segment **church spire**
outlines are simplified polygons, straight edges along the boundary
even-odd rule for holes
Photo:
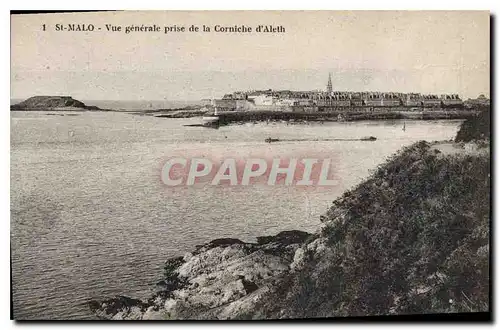
[[[330,94],[331,94],[333,90],[331,78],[331,73],[329,73],[329,76],[327,86],[327,93]]]

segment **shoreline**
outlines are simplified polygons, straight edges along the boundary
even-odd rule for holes
[[[404,111],[397,112],[389,111],[365,113],[367,112],[343,112],[343,111],[328,113],[315,113],[257,112],[231,113],[225,113],[219,114],[219,122],[220,126],[237,123],[278,121],[295,122],[348,122],[370,120],[437,120],[446,119],[450,120],[467,119],[475,116],[480,112],[463,110],[459,111],[432,110],[424,112],[410,112]]]
[[[437,141],[432,143],[421,141],[402,149],[379,166],[374,174],[336,199],[325,215],[319,216],[322,224],[316,232],[286,231],[273,236],[257,237],[257,243],[246,243],[234,238],[220,238],[196,247],[191,253],[170,258],[165,262],[163,279],[157,283],[155,293],[145,301],[123,296],[89,301],[88,305],[92,313],[101,319],[154,320],[183,319],[188,320],[225,319],[266,319],[382,315],[397,315],[411,313],[417,305],[421,313],[484,311],[488,309],[486,271],[489,247],[487,210],[489,186],[484,180],[489,162],[489,143]],[[444,191],[454,191],[465,182],[477,188],[465,187],[474,194],[459,194],[456,199],[448,199]],[[463,284],[458,288],[468,299],[456,295],[453,290],[454,281],[465,281],[464,276],[474,278],[471,284]],[[434,267],[415,270],[417,266],[432,255],[440,270],[436,272]],[[449,231],[455,221],[471,221],[461,232]],[[384,279],[405,281],[396,287],[383,284]],[[433,247],[434,237],[437,241],[451,240],[449,245]],[[394,296],[404,297],[380,306],[380,301]],[[471,255],[476,257],[474,265],[461,263]],[[359,283],[373,283],[374,287],[368,291]],[[341,282],[347,293],[337,290],[337,280]],[[367,309],[358,307],[358,299],[362,299]],[[407,242],[394,247],[399,239]],[[351,273],[359,274],[359,278],[350,278]],[[421,214],[422,221],[411,214]],[[400,266],[393,270],[394,261]],[[464,271],[454,265],[468,268]],[[457,302],[451,306],[449,300]],[[470,213],[479,215],[471,218]]]
[[[348,122],[369,120],[464,120],[475,117],[481,112],[481,108],[477,107],[470,109],[440,108],[410,111],[409,109],[397,109],[377,108],[372,111],[360,108],[354,109],[348,109],[325,112],[294,112],[272,111],[239,111],[223,112],[218,114],[219,119],[218,122],[207,126],[223,126],[233,124],[238,124],[262,122],[277,122],[282,121],[290,123],[313,122]],[[153,116],[159,118],[186,118],[201,117],[209,112],[176,110],[165,112],[154,112],[142,113],[136,112],[136,114]]]
[[[325,214],[320,216],[321,226],[313,234],[297,231],[282,232],[277,235],[257,238],[257,243],[246,243],[234,238],[220,238],[197,247],[191,253],[168,259],[164,265],[164,278],[156,285],[156,292],[146,301],[122,296],[87,302],[91,312],[100,319],[153,320],[183,319],[188,320],[256,320],[331,317],[347,317],[441,313],[486,312],[490,309],[489,291],[490,209],[490,111],[485,112],[462,123],[454,141],[417,142],[400,150],[378,166],[370,176],[335,200]]]
[[[286,110],[271,107],[267,110],[225,111],[218,113],[218,120],[210,123],[209,127],[248,123],[283,121],[289,123],[322,122],[335,122],[344,121],[349,122],[367,120],[439,120],[443,119],[452,120],[472,118],[487,107],[476,105],[447,105],[433,107],[387,106],[353,106],[345,107],[335,106],[311,108],[303,107],[297,107]],[[19,103],[10,105],[10,111],[67,112],[117,112],[143,116],[150,116],[158,118],[185,118],[202,117],[206,115],[211,115],[215,108],[198,105],[190,105],[165,109],[137,109],[133,110],[115,109],[105,109],[94,106],[90,106],[69,96],[34,96]]]

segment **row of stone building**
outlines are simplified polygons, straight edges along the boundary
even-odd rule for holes
[[[287,90],[281,91],[265,90],[263,91],[237,92],[225,95],[222,100],[245,101],[249,102],[258,107],[263,106],[267,107],[272,106],[313,106],[344,107],[361,106],[384,107],[394,107],[398,106],[419,107],[463,106],[463,102],[457,94],[445,94],[441,95],[413,93],[381,92],[346,92],[334,91],[330,92],[314,91],[291,91]]]

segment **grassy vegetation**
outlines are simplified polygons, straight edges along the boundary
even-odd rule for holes
[[[253,317],[280,318],[377,315],[423,313],[487,311],[489,306],[489,258],[490,164],[488,156],[460,153],[445,156],[423,141],[403,150],[378,168],[370,178],[335,201],[322,220],[325,224],[321,233],[321,249],[315,248],[306,250],[305,266],[284,278],[269,297],[264,300]]]
[[[489,108],[488,108],[480,112],[478,116],[473,117],[463,122],[457,134],[456,138],[456,142],[468,142],[474,140],[490,140],[491,113]]]

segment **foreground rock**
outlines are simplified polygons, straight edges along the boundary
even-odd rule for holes
[[[313,236],[301,231],[285,231],[273,236],[258,237],[257,243],[246,243],[236,239],[217,239],[197,247],[195,251],[184,256],[170,259],[166,261],[164,279],[157,284],[158,289],[155,295],[146,301],[138,300],[121,296],[102,301],[91,301],[89,305],[93,313],[103,319],[207,319],[211,318],[222,319],[234,318],[247,312],[269,291],[269,287],[279,276],[288,271],[296,250],[299,246]]]
[[[17,104],[11,105],[11,110],[18,111],[35,111],[52,110],[50,111],[59,110],[69,111],[82,110],[101,110],[100,108],[93,106],[86,106],[83,102],[76,100],[69,96],[35,96]]]

